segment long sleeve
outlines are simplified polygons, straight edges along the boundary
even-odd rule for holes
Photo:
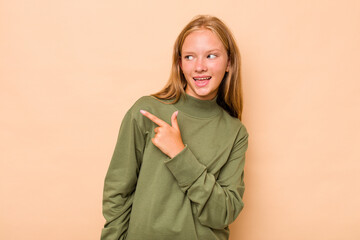
[[[104,183],[103,200],[103,214],[106,221],[101,234],[101,240],[123,240],[126,238],[130,217],[135,189],[136,187],[138,174],[140,169],[145,139],[144,132],[139,129],[139,126],[134,116],[133,111],[130,109],[126,114],[123,120],[120,128],[116,145],[108,170]]]
[[[243,203],[242,199],[244,191],[244,170],[245,154],[248,144],[248,133],[243,125],[239,130],[238,135],[232,149],[226,164],[222,167],[217,177],[207,171],[206,166],[200,163],[187,145],[178,155],[171,159],[165,161],[165,164],[174,176],[178,183],[181,189],[188,197],[192,201],[194,215],[197,217],[201,224],[216,229],[224,229],[236,219],[243,207]]]

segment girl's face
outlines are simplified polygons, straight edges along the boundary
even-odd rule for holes
[[[213,32],[207,29],[200,29],[191,33],[186,37],[181,50],[181,55],[180,66],[187,82],[187,86],[185,92],[191,96],[203,100],[212,100],[217,94],[219,86],[225,74],[229,69],[229,62],[226,50],[221,41]]]

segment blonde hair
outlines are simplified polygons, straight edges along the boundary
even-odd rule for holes
[[[185,40],[188,35],[193,32],[200,29],[208,29],[217,35],[223,44],[227,52],[229,61],[230,61],[229,71],[225,73],[224,77],[218,89],[217,103],[232,116],[241,119],[243,104],[242,88],[241,84],[240,67],[240,53],[231,32],[225,24],[219,19],[213,16],[205,15],[198,15],[191,22],[186,25],[177,38],[174,45],[173,52],[172,67],[169,79],[164,88],[158,92],[151,95],[160,99],[173,99],[172,103],[176,103],[182,95],[185,95],[185,90],[187,82],[183,73],[180,67],[181,53],[182,47]]]

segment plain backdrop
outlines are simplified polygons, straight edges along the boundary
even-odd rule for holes
[[[242,0],[156,1],[32,0],[0,0],[0,215],[0,239],[13,240],[28,239],[41,240],[54,239],[94,240],[99,238],[104,221],[101,211],[103,182],[114,148],[121,120],[128,109],[139,97],[153,93],[162,88],[169,76],[173,43],[184,26],[197,14],[210,14],[218,16],[232,29],[240,48],[245,102],[243,120],[250,134],[245,171],[245,208],[231,228],[231,240],[360,240],[360,153],[360,96],[360,1],[356,0]]]

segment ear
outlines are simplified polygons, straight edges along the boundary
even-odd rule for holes
[[[226,71],[227,72],[229,72],[230,68],[230,59],[229,59],[227,64]]]

